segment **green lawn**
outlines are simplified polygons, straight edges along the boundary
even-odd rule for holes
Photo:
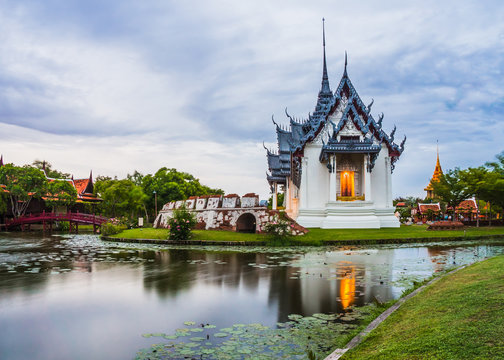
[[[342,359],[497,359],[504,359],[504,256],[499,256],[474,265],[450,275],[430,285],[422,292],[406,302],[377,328],[369,334],[359,346],[345,354]]]
[[[205,230],[193,230],[193,236],[191,240],[227,241],[264,241],[265,235],[255,234],[239,233],[227,231]],[[112,237],[115,237],[129,239],[167,239],[170,232],[166,229],[143,228],[145,229],[128,229]]]
[[[328,241],[332,242],[342,240],[368,240],[371,244],[374,240],[381,239],[387,239],[401,241],[402,238],[406,242],[410,239],[441,237],[448,237],[446,238],[497,235],[504,235],[504,227],[496,227],[468,228],[464,231],[428,231],[426,225],[414,225],[410,226],[402,226],[399,228],[377,229],[310,229],[309,233],[295,238],[301,244],[305,243],[310,245],[321,244]],[[224,231],[204,230],[195,230],[193,233],[193,240],[228,241],[266,241],[265,236],[260,234],[249,234]],[[130,229],[116,235],[113,237],[135,239],[133,238],[152,239],[167,239],[169,230],[163,229],[144,228],[146,229]]]

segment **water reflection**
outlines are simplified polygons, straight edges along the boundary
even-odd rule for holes
[[[286,321],[289,314],[311,315],[315,313],[342,313],[354,306],[361,306],[374,300],[385,301],[398,297],[411,282],[423,279],[438,271],[504,252],[504,242],[433,244],[391,246],[296,249],[232,248],[206,250],[185,248],[165,249],[159,246],[125,245],[101,242],[96,236],[49,237],[43,238],[0,234],[0,351],[10,359],[35,358],[47,359],[66,358],[131,358],[137,349],[150,346],[149,340],[141,337],[141,333],[157,331],[171,333],[185,321],[214,324],[222,328],[235,323],[259,322],[270,326]],[[55,346],[60,350],[56,355],[53,350]]]

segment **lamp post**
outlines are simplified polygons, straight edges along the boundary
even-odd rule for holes
[[[157,211],[157,193],[154,189],[153,193],[155,197],[155,218],[157,218],[157,214],[158,216]]]

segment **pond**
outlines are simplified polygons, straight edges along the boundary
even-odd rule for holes
[[[252,341],[238,352],[232,349],[240,341],[231,341],[246,333],[249,339],[252,332],[261,332],[264,325],[272,329],[291,325],[302,317],[323,323],[335,317],[343,318],[357,309],[376,300],[382,302],[397,298],[414,281],[422,280],[437,272],[498,254],[504,253],[504,240],[470,242],[311,248],[211,247],[205,248],[107,243],[92,235],[43,236],[0,233],[0,355],[6,359],[126,359],[152,357],[179,358],[184,356],[152,351],[151,344],[177,344],[185,336],[189,348],[208,345],[208,358],[213,358],[211,347],[219,343],[227,346],[231,358],[247,357],[257,344]],[[188,356],[195,354],[185,347]]]

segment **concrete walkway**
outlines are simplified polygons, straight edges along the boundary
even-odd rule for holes
[[[352,349],[362,342],[365,336],[367,336],[371,331],[377,327],[390,315],[399,308],[402,304],[422,291],[428,286],[435,282],[472,264],[467,264],[469,265],[464,265],[445,274],[441,276],[435,278],[431,280],[427,283],[417,289],[406,296],[399,299],[396,303],[386,310],[374,320],[361,332],[357,335],[343,348],[334,350],[330,355],[325,358],[325,360],[333,360],[340,359],[348,350]]]

